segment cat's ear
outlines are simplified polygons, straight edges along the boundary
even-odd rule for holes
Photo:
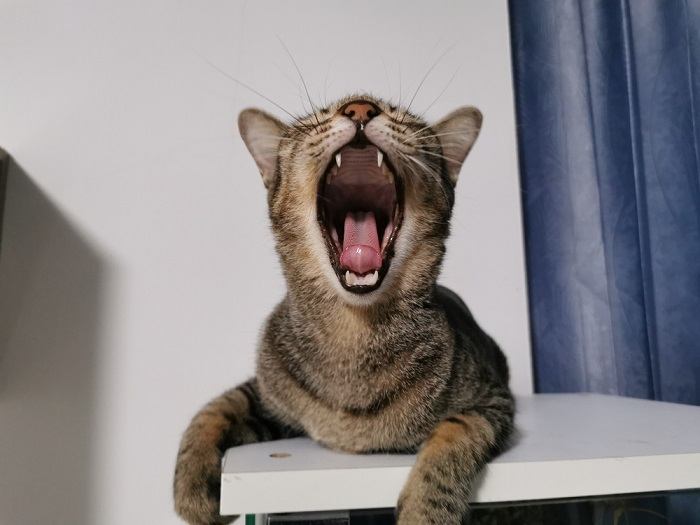
[[[250,108],[242,111],[239,116],[238,121],[239,132],[247,148],[253,157],[260,171],[265,187],[269,188],[273,182],[277,166],[279,145],[286,127],[283,123],[273,116],[259,109]]]
[[[475,107],[469,106],[460,108],[450,113],[431,127],[440,140],[443,154],[450,181],[456,185],[462,164],[473,145],[479,133],[483,119],[481,112]]]

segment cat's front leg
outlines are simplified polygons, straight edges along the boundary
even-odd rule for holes
[[[475,479],[481,470],[510,432],[512,425],[512,415],[502,414],[496,420],[483,412],[477,410],[451,416],[441,421],[419,451],[416,462],[401,493],[396,510],[398,525],[459,525],[467,514],[469,496]]]
[[[225,517],[219,516],[219,499],[221,468],[221,459],[226,449],[238,445],[288,437],[290,433],[266,414],[259,401],[256,380],[251,380],[218,396],[201,409],[194,417],[183,435],[178,453],[174,478],[174,500],[176,512],[190,525],[207,525],[227,523],[233,520],[233,516]]]

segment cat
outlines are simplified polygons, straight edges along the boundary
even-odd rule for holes
[[[480,328],[458,295],[436,283],[444,253],[459,171],[481,128],[482,114],[474,107],[462,107],[432,125],[403,108],[367,94],[348,96],[287,124],[258,109],[246,109],[239,115],[239,131],[263,178],[276,247],[287,284],[287,294],[266,321],[259,344],[255,377],[215,398],[196,414],[182,437],[174,478],[175,511],[190,524],[225,523],[233,518],[218,515],[221,456],[227,448],[242,444],[305,435],[328,447],[356,453],[388,452],[417,452],[417,458],[399,498],[395,511],[397,524],[458,524],[467,514],[472,483],[482,468],[506,443],[513,429],[514,405],[506,359],[496,343]]]

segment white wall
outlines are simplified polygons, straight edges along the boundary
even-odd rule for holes
[[[282,112],[216,72],[207,59],[295,112],[304,105],[298,78],[276,35],[292,50],[316,100],[362,89],[407,101],[427,69],[448,49],[412,104],[420,112],[446,87],[427,115],[434,119],[462,104],[477,104],[485,114],[484,130],[462,173],[443,281],[458,290],[510,356],[515,391],[528,392],[531,388],[506,2],[308,2],[24,1],[0,0],[0,143],[18,162],[9,179],[0,275],[0,524],[174,523],[169,485],[179,436],[194,411],[209,398],[252,374],[255,344],[261,322],[284,291],[267,224],[264,191],[258,175],[234,129],[236,114],[250,104]]]

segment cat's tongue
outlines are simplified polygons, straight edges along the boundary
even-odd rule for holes
[[[343,249],[340,259],[341,266],[357,274],[361,275],[373,270],[377,270],[381,267],[382,261],[375,217],[374,212],[348,212],[345,219],[344,226]]]

